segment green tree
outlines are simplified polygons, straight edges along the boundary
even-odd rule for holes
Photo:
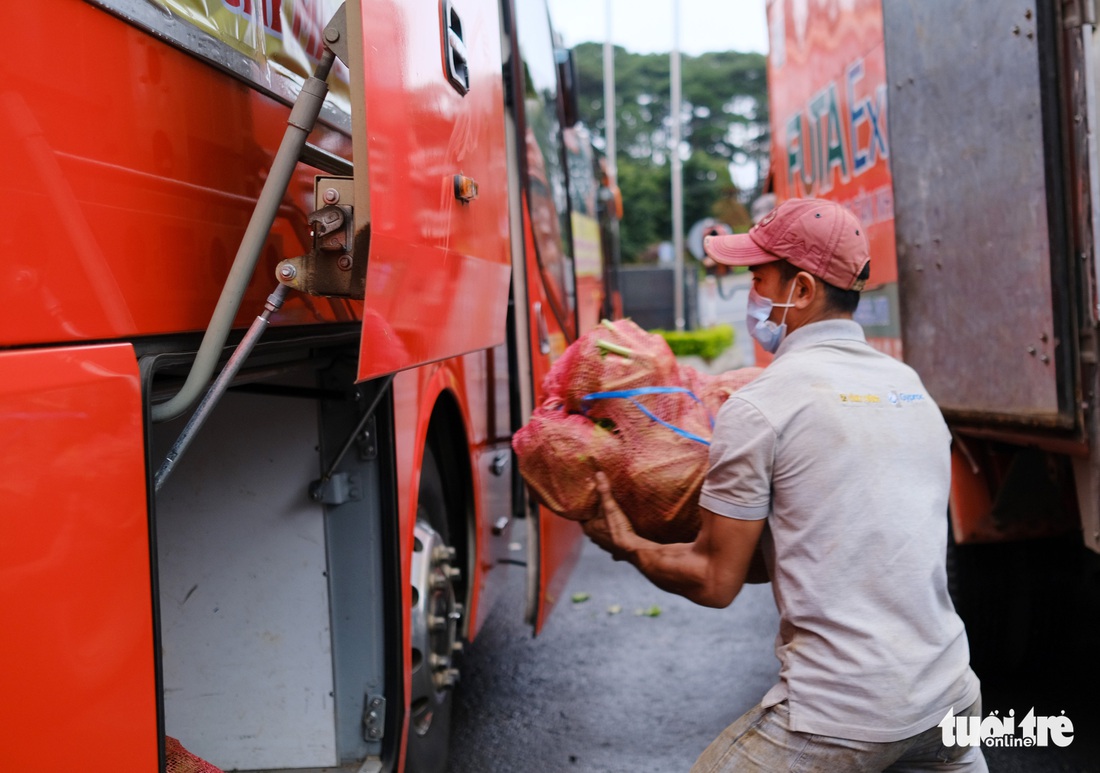
[[[730,163],[755,165],[759,177],[766,168],[768,147],[765,57],[755,53],[722,52],[681,57],[683,109],[682,145],[685,228],[703,217],[717,217],[741,231],[748,221],[745,205],[758,194],[759,190],[738,191],[729,176]],[[670,142],[670,75],[668,54],[637,54],[615,47],[616,104],[619,183],[624,199],[624,218],[621,230],[623,259],[634,261],[657,242],[671,238]],[[602,43],[582,43],[575,48],[582,120],[592,129],[597,146],[606,147],[603,96]]]
[[[670,200],[671,179],[669,166],[658,166],[646,161],[639,161],[626,156],[620,156],[618,170],[618,183],[623,195],[623,218],[620,228],[620,247],[624,260],[635,263],[645,251],[657,243],[670,238],[672,227]]]

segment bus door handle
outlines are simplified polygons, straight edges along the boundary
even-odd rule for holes
[[[551,349],[549,332],[541,302],[535,302],[534,307],[539,343],[539,349],[541,354],[546,355],[550,354]]]
[[[444,48],[444,55],[448,80],[459,94],[464,95],[470,90],[470,80],[468,47],[464,36],[462,23],[458,13],[448,0],[443,5],[443,26],[442,33]]]

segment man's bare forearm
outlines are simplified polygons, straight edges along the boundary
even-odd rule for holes
[[[644,576],[661,589],[684,597],[699,605],[719,608],[727,606],[736,594],[719,593],[710,580],[709,563],[703,555],[698,552],[693,544],[685,543],[661,544],[638,538],[637,543],[631,546],[626,557]]]
[[[719,517],[706,510],[700,510],[701,528],[694,542],[664,544],[651,541],[639,536],[612,496],[606,475],[601,472],[596,475],[597,489],[601,498],[600,515],[583,523],[584,532],[617,560],[628,560],[654,584],[663,590],[680,595],[698,604],[713,607],[727,607],[740,591],[763,526],[763,521],[738,521]]]

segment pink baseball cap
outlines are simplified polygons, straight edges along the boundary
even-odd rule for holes
[[[860,223],[846,208],[828,200],[808,198],[788,200],[771,211],[746,233],[704,238],[704,252],[717,262],[733,266],[753,266],[783,259],[838,288],[846,290],[862,290],[868,277],[870,256],[868,240]]]

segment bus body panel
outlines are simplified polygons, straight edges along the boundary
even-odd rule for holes
[[[158,762],[157,714],[142,402],[134,351],[127,343],[95,346],[0,352],[0,430],[5,441],[0,445],[3,538],[0,542],[0,591],[8,624],[0,641],[4,664],[4,744],[0,745],[0,768],[7,770],[66,770],[84,749],[120,770],[156,770]]]
[[[5,10],[8,23],[21,34],[12,36],[9,62],[36,60],[36,68],[9,67],[0,108],[0,138],[11,151],[0,181],[0,208],[5,222],[3,247],[10,278],[0,290],[6,314],[0,345],[86,340],[204,330],[212,312],[287,120],[286,106],[90,4],[68,0],[45,0],[39,3],[18,3]],[[274,269],[281,257],[303,253],[309,242],[307,216],[312,204],[313,173],[300,166],[243,300],[236,324],[248,325],[276,284]],[[359,319],[361,303],[293,294],[277,317],[277,325]],[[349,154],[350,140],[322,126],[311,141],[333,152]],[[67,45],[55,46],[53,34],[58,29],[82,30]]]

